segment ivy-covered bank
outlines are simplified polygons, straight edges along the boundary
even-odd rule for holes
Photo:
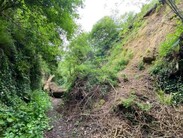
[[[63,41],[60,35],[70,38],[77,28],[74,20],[79,16],[76,13],[76,8],[82,5],[82,0],[77,0],[69,1],[65,0],[53,1],[46,0],[42,1],[18,0],[14,1],[10,0],[0,1],[0,74],[0,137],[13,138],[39,138],[43,137],[43,132],[48,126],[48,119],[45,113],[51,106],[48,95],[42,89],[42,77],[46,74],[50,74],[54,73],[57,67],[57,59],[61,57],[61,52]]]
[[[1,137],[5,137],[9,138],[14,137],[41,137],[43,130],[48,127],[48,120],[45,114],[45,112],[48,108],[50,106],[49,99],[46,93],[40,91],[41,85],[41,58],[39,54],[35,54],[35,49],[31,48],[29,44],[21,41],[24,36],[14,35],[19,31],[6,21],[1,18],[0,35],[0,131]],[[11,27],[11,32],[7,29]]]

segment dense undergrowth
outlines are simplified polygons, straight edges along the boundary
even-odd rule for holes
[[[59,36],[62,35],[69,39],[72,35],[77,27],[74,20],[77,16],[75,9],[82,5],[82,1],[78,0],[65,3],[65,0],[57,1],[35,1],[23,0],[9,1],[0,1],[0,75],[0,137],[13,138],[39,138],[43,137],[43,133],[48,127],[49,120],[45,113],[51,107],[49,98],[47,93],[41,90],[43,83],[43,77],[56,72],[58,59],[61,55],[61,47],[63,43],[63,39]],[[66,19],[68,23],[64,23]]]
[[[160,99],[161,99],[166,96],[166,95],[162,93],[170,94],[169,101],[171,101],[167,103],[174,104],[176,104],[183,103],[183,85],[182,81],[183,69],[182,67],[183,63],[183,48],[182,50],[183,44],[182,36],[183,30],[182,24],[180,21],[178,24],[177,22],[177,27],[174,33],[168,35],[165,42],[162,43],[159,50],[159,55],[158,59],[155,63],[154,67],[152,68],[151,72],[157,81],[156,85],[160,92],[159,93]]]
[[[51,104],[48,95],[42,91],[35,91],[30,95],[31,101],[32,102],[26,103],[26,102],[22,100],[17,96],[9,97],[12,98],[7,101],[13,105],[9,106],[1,102],[0,108],[0,133],[1,133],[0,137],[11,138],[26,138],[24,137],[33,138],[39,138],[43,137],[43,134],[44,130],[49,128],[48,124],[49,120],[46,114],[45,114],[47,110],[51,107]]]
[[[41,59],[39,55],[35,55],[35,49],[29,49],[30,45],[25,45],[21,41],[21,37],[16,36],[12,35],[17,32],[13,28],[11,34],[8,29],[12,24],[8,24],[5,20],[1,19],[0,36],[0,81],[0,137],[14,138],[15,137],[41,137],[43,134],[43,130],[48,127],[48,119],[45,114],[45,110],[46,111],[50,105],[48,96],[45,92],[41,91],[34,91],[41,88],[41,81],[42,77],[41,73],[42,69],[41,64]]]

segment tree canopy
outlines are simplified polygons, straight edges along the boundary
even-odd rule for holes
[[[100,56],[104,56],[111,47],[113,42],[115,42],[115,41],[118,37],[118,27],[115,22],[111,17],[107,16],[101,19],[94,25],[90,35],[91,35],[91,42],[94,48],[98,54]]]

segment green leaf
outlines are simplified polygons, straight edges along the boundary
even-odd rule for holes
[[[11,123],[15,120],[11,118],[7,118],[7,120],[10,124]]]
[[[0,125],[5,125],[5,122],[2,120],[0,120]]]

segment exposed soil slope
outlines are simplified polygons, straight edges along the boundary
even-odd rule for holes
[[[60,108],[61,100],[59,99],[54,99],[52,100],[54,108],[49,114],[53,120],[53,129],[46,133],[46,138],[75,138],[73,137],[82,138],[123,138],[160,137],[164,137],[179,138],[183,137],[183,107],[176,108],[159,104],[159,103],[156,97],[155,90],[153,86],[153,81],[151,77],[148,72],[151,65],[145,65],[145,69],[141,71],[138,69],[138,65],[142,60],[142,58],[150,55],[155,56],[159,45],[165,40],[166,35],[174,31],[175,27],[175,24],[173,20],[171,21],[173,13],[164,13],[166,7],[163,7],[159,12],[147,17],[145,26],[139,30],[137,35],[132,39],[128,41],[124,48],[129,49],[135,54],[133,58],[124,70],[119,73],[119,78],[120,82],[118,87],[113,89],[109,94],[106,99],[102,99],[103,103],[102,105],[98,106],[98,108],[89,113],[87,112],[78,114],[74,112],[64,111],[68,114],[61,114]],[[144,111],[139,108],[136,104],[131,105],[129,108],[125,108],[121,103],[122,99],[130,97],[131,93],[137,97],[133,99],[136,103],[146,104],[151,105],[152,108],[148,111]],[[123,78],[125,73],[125,79]]]

